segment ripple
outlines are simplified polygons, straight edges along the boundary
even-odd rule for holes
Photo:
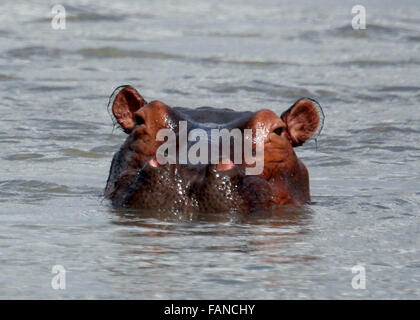
[[[116,12],[109,13],[99,13],[97,8],[90,8],[85,6],[83,7],[79,6],[77,7],[66,4],[66,21],[77,22],[120,22],[126,19],[129,15]],[[48,17],[33,20],[32,22],[50,22],[52,18]],[[153,17],[152,15],[142,14],[136,14],[136,17],[141,18],[148,18]]]
[[[306,30],[299,33],[295,36],[289,36],[286,38],[294,40],[296,39],[314,43],[318,43],[321,41],[326,41],[327,37],[353,40],[353,41],[358,39],[362,40],[375,39],[373,40],[384,39],[403,39],[411,41],[418,41],[419,37],[417,31],[413,29],[405,28],[393,25],[389,26],[385,25],[368,23],[366,29],[353,29],[350,24],[319,30]]]
[[[28,46],[30,47],[26,47],[9,50],[5,53],[8,55],[13,57],[22,58],[30,58],[34,56],[51,57],[58,57],[62,54],[61,53],[60,49],[54,48],[49,48],[42,46]]]
[[[66,86],[36,86],[28,89],[28,90],[33,91],[45,92],[52,91],[61,91],[74,90],[74,87]]]
[[[351,25],[346,25],[334,28],[329,31],[325,30],[324,33],[327,35],[331,35],[335,37],[346,38],[372,38],[377,39],[380,37],[395,37],[404,34],[410,33],[414,33],[417,31],[406,28],[400,27],[394,25],[390,26],[378,24],[369,23],[366,29],[354,30]]]
[[[305,96],[313,96],[312,92],[304,88],[288,86],[286,85],[274,84],[262,81],[254,80],[251,85],[241,84],[235,85],[231,83],[225,83],[217,84],[211,87],[207,86],[200,86],[200,87],[216,93],[234,93],[243,91],[248,92],[261,92],[271,96],[275,96],[288,97],[293,98]]]
[[[194,36],[207,37],[228,38],[262,38],[263,34],[262,33],[254,32],[230,32],[226,30],[227,31],[220,32],[222,31],[188,31],[184,32],[185,35]]]
[[[399,152],[397,153],[408,151],[420,151],[420,148],[418,148],[410,146],[386,146],[379,148],[382,149],[393,152]]]
[[[409,36],[406,38],[410,41],[416,42],[420,42],[420,35],[416,35],[414,36]]]
[[[81,122],[83,121],[65,120],[54,119],[50,120],[40,119],[33,118],[29,120],[36,122],[46,123],[45,127],[45,131],[51,132],[50,128],[54,128],[56,130],[80,130],[82,131],[97,130],[99,129],[99,125],[95,123],[87,121]]]
[[[110,145],[98,146],[91,149],[90,152],[97,153],[106,153],[113,152],[120,147],[120,144],[116,145]]]
[[[12,180],[8,180],[0,181],[0,202],[26,204],[30,204],[55,198],[77,197],[79,200],[81,196],[93,196],[95,197],[102,193],[102,190],[86,187],[88,186],[79,186],[76,188],[72,188],[66,185],[37,180],[29,180],[16,179]]]
[[[265,60],[236,60],[228,59],[217,57],[208,57],[210,58],[206,58],[196,59],[198,60],[205,63],[225,64],[236,65],[241,65],[251,67],[265,67],[269,66],[294,65],[296,64],[289,62],[284,62]]]
[[[396,60],[398,59],[393,60],[361,59],[353,59],[355,60],[350,60],[346,61],[338,62],[331,63],[330,65],[340,66],[349,67],[347,66],[369,67],[374,67],[395,66],[410,66],[414,65],[415,66],[420,64],[420,60],[407,59],[405,60]]]
[[[59,150],[67,155],[74,157],[93,158],[100,158],[107,157],[107,155],[102,154],[94,152],[89,151],[85,151],[73,148],[68,148]]]
[[[93,48],[90,47],[77,50],[76,53],[88,58],[105,58],[128,57],[133,57],[155,59],[181,59],[183,60],[187,58],[180,55],[164,53],[164,52],[153,51],[135,50],[126,50],[114,47],[107,47]]]
[[[386,124],[376,124],[378,125],[362,129],[349,129],[348,131],[352,134],[360,135],[365,134],[372,134],[393,133],[414,134],[419,134],[420,130],[418,130],[406,127],[398,127],[394,125]]]
[[[8,75],[2,74],[0,72],[0,81],[9,81],[16,80],[21,79],[12,75]]]
[[[220,64],[241,65],[251,67],[263,67],[276,65],[277,66],[288,66],[297,65],[296,63],[270,60],[258,60],[242,59],[244,60],[216,57],[197,57],[185,55],[161,52],[159,51],[135,50],[129,50],[113,47],[97,47],[99,48],[87,47],[74,52],[87,58],[130,58],[149,59],[166,60],[170,59],[175,61],[188,62],[194,61],[200,63]]]
[[[18,160],[23,160],[38,159],[44,157],[44,155],[36,153],[22,153],[18,154],[14,154],[6,157],[4,157],[4,159],[13,161]]]
[[[101,14],[93,12],[83,12],[76,15],[67,15],[66,18],[67,21],[78,22],[97,22],[101,21],[112,22],[117,22],[122,21],[126,19],[126,16],[122,15],[112,14]]]
[[[12,191],[18,192],[33,193],[47,193],[74,194],[68,186],[36,180],[9,180],[5,181],[0,181],[0,191],[5,191],[9,193]]]
[[[316,166],[323,167],[337,167],[350,165],[354,163],[354,161],[337,157],[328,157],[328,158],[323,160],[319,159],[316,164]]]
[[[420,87],[414,86],[383,86],[385,87],[381,87],[374,90],[379,91],[383,91],[390,92],[388,91],[399,92],[418,92],[420,91]]]

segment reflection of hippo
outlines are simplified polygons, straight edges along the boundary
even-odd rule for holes
[[[112,111],[118,123],[128,135],[127,139],[113,159],[104,195],[116,206],[151,209],[162,209],[203,212],[220,212],[233,211],[246,212],[261,209],[265,210],[279,204],[288,204],[301,205],[310,202],[309,179],[308,172],[305,166],[297,157],[293,149],[318,133],[322,126],[323,116],[320,106],[313,100],[305,98],[299,100],[279,117],[273,112],[265,109],[255,112],[238,112],[228,109],[220,109],[205,107],[196,109],[172,108],[159,101],[146,102],[133,87],[125,86],[117,89],[113,94]],[[242,132],[246,129],[261,129],[259,137],[253,136],[253,142],[260,138],[264,146],[263,172],[258,175],[245,175],[245,168],[251,166],[245,163],[213,164],[161,164],[157,161],[156,152],[163,142],[156,139],[158,131],[166,128],[171,129],[179,136],[179,121],[187,121],[188,129],[199,128],[209,131],[215,128],[238,129]]]

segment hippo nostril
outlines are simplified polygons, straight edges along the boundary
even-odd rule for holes
[[[221,172],[230,170],[234,168],[235,166],[233,162],[229,159],[229,163],[222,163],[224,162],[222,161],[218,163],[220,164],[217,164],[216,169]],[[226,160],[224,161],[226,162]]]
[[[163,164],[160,164],[157,159],[156,156],[154,157],[148,161],[148,163],[151,167],[158,168],[163,166]]]

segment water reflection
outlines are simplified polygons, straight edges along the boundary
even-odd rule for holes
[[[182,214],[171,212],[141,211],[129,209],[109,209],[114,217],[110,222],[117,227],[112,238],[120,249],[120,262],[123,266],[125,261],[137,261],[130,267],[143,268],[165,267],[171,269],[182,268],[192,264],[197,267],[196,272],[208,272],[213,268],[219,268],[217,259],[225,259],[227,263],[237,271],[242,270],[242,276],[246,276],[250,271],[275,268],[279,264],[298,262],[308,262],[316,259],[313,255],[296,253],[294,245],[310,235],[313,211],[309,206],[299,207],[284,206],[273,211],[244,215],[228,213],[208,214],[186,213]],[[173,270],[174,274],[180,271]],[[202,279],[207,278],[202,275]]]

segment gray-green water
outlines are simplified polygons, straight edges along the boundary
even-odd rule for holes
[[[420,146],[420,3],[416,1],[293,1],[153,1],[101,1],[99,5],[80,0],[62,2],[67,11],[66,30],[52,30],[51,9],[53,1],[1,1],[0,9],[0,298],[139,298],[272,299],[305,298],[420,298]],[[126,137],[120,130],[114,130],[106,108],[108,97],[116,86],[129,83],[137,88],[147,100],[159,99],[171,105],[229,107],[244,110],[268,108],[280,113],[301,96],[316,98],[324,108],[326,123],[316,149],[314,141],[296,150],[310,171],[312,195],[317,204],[304,208],[286,208],[283,214],[245,217],[224,215],[203,216],[190,221],[171,216],[147,216],[112,209],[102,196],[112,156]],[[356,31],[351,28],[353,4],[365,5],[368,30]],[[52,265],[63,265],[67,271],[65,291],[51,288]],[[352,289],[352,266],[362,264],[366,270],[366,290]]]

